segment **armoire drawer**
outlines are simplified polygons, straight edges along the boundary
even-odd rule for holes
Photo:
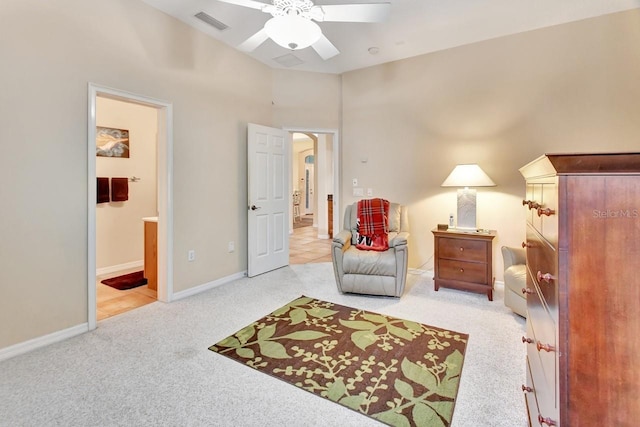
[[[525,343],[527,356],[526,355],[528,373],[531,377],[531,382],[527,384],[532,387],[537,386],[536,390],[540,390],[540,396],[536,395],[536,404],[538,408],[542,405],[546,407],[553,403],[554,396],[550,396],[547,390],[554,390],[554,382],[549,383],[546,375],[536,347],[537,341],[531,322],[528,320],[526,324],[526,334],[523,338],[523,342]],[[538,401],[542,398],[542,402]]]
[[[485,242],[477,240],[473,240],[452,238],[446,239],[438,239],[438,249],[440,258],[460,259],[467,261],[485,262],[487,259],[487,246]]]
[[[541,233],[552,245],[557,246],[558,240],[558,202],[557,185],[555,184],[543,184],[542,195],[542,201],[541,206],[537,209],[535,213],[541,220]]]
[[[529,226],[527,229],[527,249],[526,253],[527,267],[535,283],[537,283],[546,304],[555,319],[557,319],[558,283],[557,250],[546,241],[541,239],[537,233]]]
[[[557,245],[558,239],[558,223],[557,219],[558,201],[557,186],[556,182],[551,183],[546,182],[544,183],[533,183],[527,184],[526,198],[523,202],[527,209],[527,223],[533,227],[553,245]]]
[[[556,325],[546,308],[541,302],[540,295],[528,275],[526,285],[535,291],[527,295],[527,304],[528,312],[527,325],[533,341],[527,345],[527,354],[531,364],[534,381],[538,384],[546,385],[537,392],[538,403],[541,411],[550,414],[556,406],[556,394],[557,348]],[[540,373],[535,367],[540,367]]]
[[[526,376],[527,380],[526,384],[523,389],[527,411],[529,415],[529,420],[534,420],[538,419],[539,412],[539,408],[536,395],[536,387],[534,382],[532,378],[531,369],[528,357],[526,359]]]

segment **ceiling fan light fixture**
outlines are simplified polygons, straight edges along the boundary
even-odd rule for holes
[[[265,24],[264,29],[267,34],[274,42],[283,47],[293,50],[303,49],[310,46],[320,39],[322,33],[320,27],[310,20],[296,15],[289,15],[285,16],[277,16],[272,18]]]

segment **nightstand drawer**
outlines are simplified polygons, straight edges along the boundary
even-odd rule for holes
[[[440,259],[438,262],[439,276],[441,279],[462,281],[475,283],[486,284],[487,280],[487,264],[483,263],[475,263],[445,259]]]
[[[438,251],[441,258],[461,259],[467,261],[487,262],[487,245],[485,241],[462,239],[450,238],[448,239],[438,239]]]

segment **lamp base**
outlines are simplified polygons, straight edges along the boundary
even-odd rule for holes
[[[461,229],[471,229],[476,230],[476,190],[465,188],[457,190],[457,224],[456,228]]]

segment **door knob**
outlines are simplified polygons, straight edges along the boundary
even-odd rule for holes
[[[253,211],[260,209],[262,207],[256,207],[255,205],[251,205],[250,209]]]

